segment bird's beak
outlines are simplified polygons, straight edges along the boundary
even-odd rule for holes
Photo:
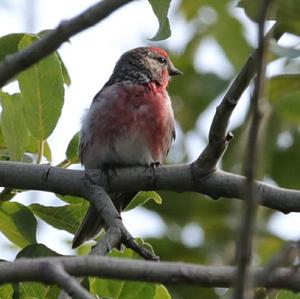
[[[181,75],[183,75],[183,72],[178,69],[171,63],[169,65],[168,71],[170,76]]]

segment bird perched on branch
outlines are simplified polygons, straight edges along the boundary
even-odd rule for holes
[[[175,138],[175,130],[174,117],[170,99],[166,89],[169,81],[170,76],[182,74],[182,72],[175,68],[167,54],[163,49],[155,47],[140,47],[129,51],[123,54],[117,63],[111,76],[106,84],[95,96],[89,110],[84,118],[81,130],[80,153],[81,163],[88,169],[105,168],[123,166],[153,165],[162,163],[168,153],[172,142]],[[104,224],[93,206],[91,205],[73,241],[73,248],[80,246],[83,242],[97,236]],[[136,193],[130,192],[114,193],[109,194],[119,212],[125,208]]]

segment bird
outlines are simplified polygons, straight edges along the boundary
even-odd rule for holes
[[[83,118],[80,134],[79,157],[86,170],[97,169],[107,169],[128,166],[152,166],[162,164],[168,153],[175,136],[175,121],[171,101],[167,91],[167,87],[171,76],[184,74],[175,67],[166,51],[158,47],[138,47],[124,53],[117,62],[109,79],[95,96],[90,107]],[[83,221],[73,239],[72,248],[75,248],[98,235],[105,224],[94,207],[90,205]],[[120,213],[128,205],[137,192],[109,193],[116,208]]]

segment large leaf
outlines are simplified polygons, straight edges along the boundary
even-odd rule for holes
[[[31,136],[29,136],[29,140],[28,145],[26,149],[26,153],[27,152],[35,154],[38,154],[39,148],[39,141]],[[46,159],[51,163],[52,161],[52,153],[48,142],[46,140],[44,143],[44,149],[43,154]]]
[[[0,285],[0,298],[3,299],[11,299],[13,298],[14,290],[12,285],[10,284],[2,284],[4,285]]]
[[[272,77],[269,81],[268,85],[269,97],[272,104],[277,113],[286,120],[290,122],[300,123],[300,74],[286,74]]]
[[[123,281],[115,280],[100,279],[96,278],[90,278],[90,291],[94,294],[103,297],[118,299],[137,299],[141,298],[146,299],[151,299],[155,298],[156,290],[156,285],[148,283],[142,282]],[[125,249],[124,252],[120,252],[114,249],[109,255],[113,257],[122,257],[131,259],[139,257],[130,249]],[[149,246],[144,243],[143,246]],[[142,244],[142,240],[138,242]]]
[[[88,205],[88,201],[82,201],[82,204],[73,204],[56,207],[45,206],[38,204],[33,204],[29,206],[33,213],[40,218],[50,225],[58,229],[64,230],[70,233],[74,234],[77,230],[86,212]]]
[[[294,292],[286,290],[282,290],[277,293],[276,299],[300,299],[300,294],[295,294]]]
[[[276,20],[281,31],[285,32],[289,32],[295,34],[300,34],[300,22],[299,18],[300,10],[300,2],[297,0],[277,0],[272,3],[272,9],[270,9],[270,13],[268,19],[272,20]],[[240,0],[238,5],[244,8],[246,13],[253,21],[257,21],[258,17],[261,7],[261,1],[255,0]]]
[[[143,205],[148,201],[152,199],[152,200],[158,204],[162,204],[162,200],[160,196],[157,192],[153,191],[140,191],[132,200],[126,208],[125,211],[128,211],[137,207]]]
[[[14,53],[18,51],[18,46],[19,42],[24,35],[24,33],[13,33],[15,34],[11,34],[3,36],[0,39],[0,61],[2,61],[6,56]]]
[[[175,62],[177,66],[185,70],[184,80],[177,79],[170,84],[169,89],[174,105],[175,115],[181,126],[184,131],[187,131],[195,128],[195,124],[199,116],[216,97],[226,88],[228,81],[222,79],[213,73],[201,74],[197,73],[193,65],[189,64],[183,66],[184,62],[181,59]],[[184,98],[181,98],[183,94]]]
[[[67,203],[72,204],[82,204],[83,201],[85,201],[83,198],[66,195],[63,195],[57,194],[55,195],[61,200]]]
[[[171,0],[148,0],[151,5],[154,12],[159,22],[159,28],[157,32],[154,37],[153,37],[149,40],[155,41],[162,40],[167,38],[171,36],[171,31],[168,17],[168,13],[170,5]]]
[[[6,142],[5,142],[1,127],[0,125],[0,149],[3,150],[1,149],[6,149],[7,147]]]
[[[51,55],[19,74],[18,79],[22,98],[26,121],[31,134],[40,141],[47,139],[55,127],[60,116],[64,100],[64,89],[61,65],[56,54],[51,54]],[[21,40],[19,44],[20,50],[28,46],[38,38],[31,35],[25,35]]]
[[[196,34],[193,35],[189,43],[194,44],[194,48],[198,49],[200,43],[203,38],[206,37],[212,38],[217,41],[223,51],[236,70],[240,69],[246,58],[250,54],[251,49],[244,35],[244,28],[239,20],[233,17],[228,7],[231,5],[231,1],[222,1],[208,0],[196,1],[182,0],[180,6],[181,9],[188,21],[193,21],[193,26],[198,25],[196,29]]]
[[[15,202],[2,202],[0,205],[0,231],[12,242],[18,246],[22,248],[32,243],[36,243],[36,228],[37,224],[36,219],[33,215],[31,211],[25,206],[19,203]]]
[[[69,86],[71,83],[71,79],[67,69],[61,57],[57,51],[56,53],[61,64],[63,77],[64,81],[65,84]],[[42,31],[37,34],[39,37],[43,37],[48,34],[52,32],[54,30],[50,29],[47,29]]]
[[[31,258],[46,257],[57,256],[61,256],[60,254],[52,250],[45,245],[43,244],[37,243],[35,244],[31,244],[24,248],[17,254],[16,259],[23,258]]]
[[[219,44],[229,60],[235,68],[238,71],[244,63],[247,57],[251,53],[251,48],[247,42],[243,33],[243,26],[238,20],[233,17],[229,15],[224,13],[225,14],[220,14],[218,23],[216,23],[208,29],[208,33],[212,34],[213,36]],[[236,55],[238,51],[239,55]],[[227,9],[227,7],[224,8]]]
[[[155,296],[153,299],[171,299],[171,297],[168,291],[165,286],[161,285],[157,285],[156,287],[156,291]]]
[[[79,145],[79,132],[78,132],[72,137],[71,141],[70,141],[66,151],[66,156],[68,160],[72,163],[78,163],[79,161],[78,151]]]
[[[275,152],[273,152],[273,161],[271,171],[271,177],[281,186],[294,189],[300,189],[300,171],[299,173],[300,165],[299,153],[300,143],[300,136],[298,132],[293,132],[295,133],[291,136],[292,140],[292,144],[284,148],[277,148]]]
[[[2,106],[1,121],[1,127],[4,138],[7,145],[8,150],[11,160],[18,161],[22,160],[28,141],[29,135],[24,116],[22,109],[22,105],[21,101],[20,94],[9,95],[9,94],[0,91],[0,102]]]

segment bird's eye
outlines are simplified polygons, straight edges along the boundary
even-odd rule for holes
[[[162,64],[166,64],[167,62],[167,60],[163,57],[158,57],[157,60]]]

